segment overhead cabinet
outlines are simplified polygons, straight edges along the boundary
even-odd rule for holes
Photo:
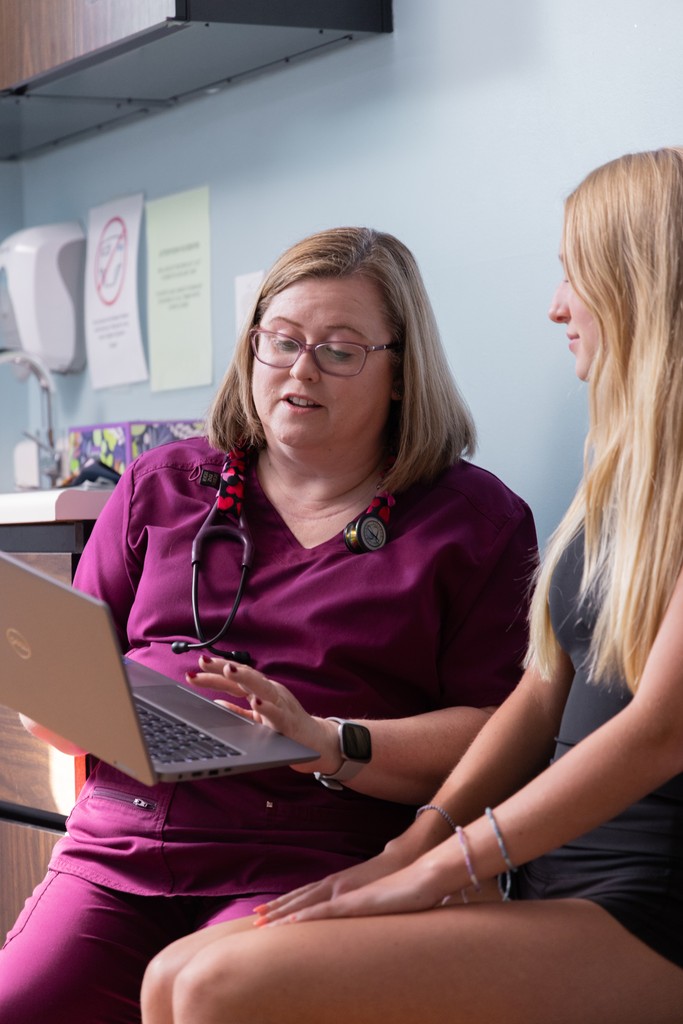
[[[219,89],[250,74],[375,35],[393,31],[391,0],[2,0],[0,7],[0,159],[15,159],[106,127],[171,107],[181,101]]]

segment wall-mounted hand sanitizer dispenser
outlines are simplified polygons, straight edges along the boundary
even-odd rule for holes
[[[8,237],[0,245],[0,349],[20,349],[43,360],[50,370],[63,373],[81,371],[85,365],[83,301],[85,253],[85,235],[78,222],[40,226],[23,230]]]

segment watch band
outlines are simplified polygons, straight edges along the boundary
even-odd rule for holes
[[[339,769],[334,773],[326,774],[315,772],[315,778],[329,789],[340,790],[344,788],[342,783],[347,782],[360,772],[371,759],[371,743],[369,730],[360,723],[331,716],[327,720],[337,722],[339,739],[340,751],[342,758],[342,763]],[[366,734],[367,756],[355,758],[350,756],[344,741],[344,727],[349,725],[361,729]]]

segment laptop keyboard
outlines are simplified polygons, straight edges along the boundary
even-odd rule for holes
[[[151,757],[159,763],[167,764],[179,762],[200,762],[221,757],[240,756],[240,751],[190,725],[152,708],[136,699],[136,706],[142,729]]]

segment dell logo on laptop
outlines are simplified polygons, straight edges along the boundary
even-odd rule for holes
[[[11,628],[6,629],[6,637],[10,646],[21,659],[26,660],[31,657],[32,651],[28,642],[22,634],[17,629]]]

